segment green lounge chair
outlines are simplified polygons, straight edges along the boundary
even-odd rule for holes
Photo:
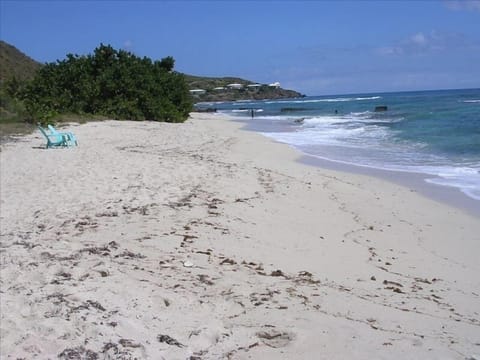
[[[64,136],[63,137],[66,139],[68,146],[74,146],[72,145],[78,146],[78,142],[76,138],[73,133],[69,132],[59,132],[53,127],[54,126],[49,124],[48,127],[48,128],[52,134]]]
[[[38,126],[38,127],[41,132],[47,140],[46,148],[56,147],[60,147],[60,146],[64,147],[68,147],[69,146],[65,137],[60,134],[51,134],[47,133],[46,129],[45,129],[39,125]]]

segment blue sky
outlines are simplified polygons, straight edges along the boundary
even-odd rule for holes
[[[278,81],[285,87],[310,95],[480,87],[480,0],[436,1],[244,1],[16,1],[0,0],[0,38],[40,62],[50,62],[64,58],[67,53],[86,54],[102,43],[129,50],[138,55],[157,59],[172,55],[176,61],[176,70],[190,74],[208,76],[237,76],[264,83]]]

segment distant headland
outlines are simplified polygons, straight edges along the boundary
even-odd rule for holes
[[[278,99],[283,98],[296,98],[306,96],[293,90],[283,89],[279,82],[267,84],[260,84],[252,81],[234,77],[202,77],[185,74],[186,81],[190,89],[194,102],[223,101],[248,100]]]

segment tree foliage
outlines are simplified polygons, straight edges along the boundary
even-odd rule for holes
[[[118,119],[143,120],[154,120],[172,122],[184,122],[192,108],[192,101],[183,75],[173,71],[174,60],[171,56],[158,61],[153,61],[146,57],[140,58],[127,51],[115,50],[112,46],[100,44],[91,55],[81,56],[70,54],[63,60],[47,64],[40,69],[34,79],[25,86],[19,95],[22,99],[28,112],[38,120],[44,121],[57,114],[70,113],[100,115]]]

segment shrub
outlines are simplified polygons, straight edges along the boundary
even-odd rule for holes
[[[32,118],[45,121],[59,113],[70,113],[100,115],[116,119],[151,120],[174,122],[184,122],[192,108],[191,98],[183,75],[173,71],[174,60],[171,56],[155,62],[146,57],[142,58],[123,50],[116,50],[110,46],[101,44],[93,53],[85,56],[68,54],[66,59],[46,64],[19,94]]]

